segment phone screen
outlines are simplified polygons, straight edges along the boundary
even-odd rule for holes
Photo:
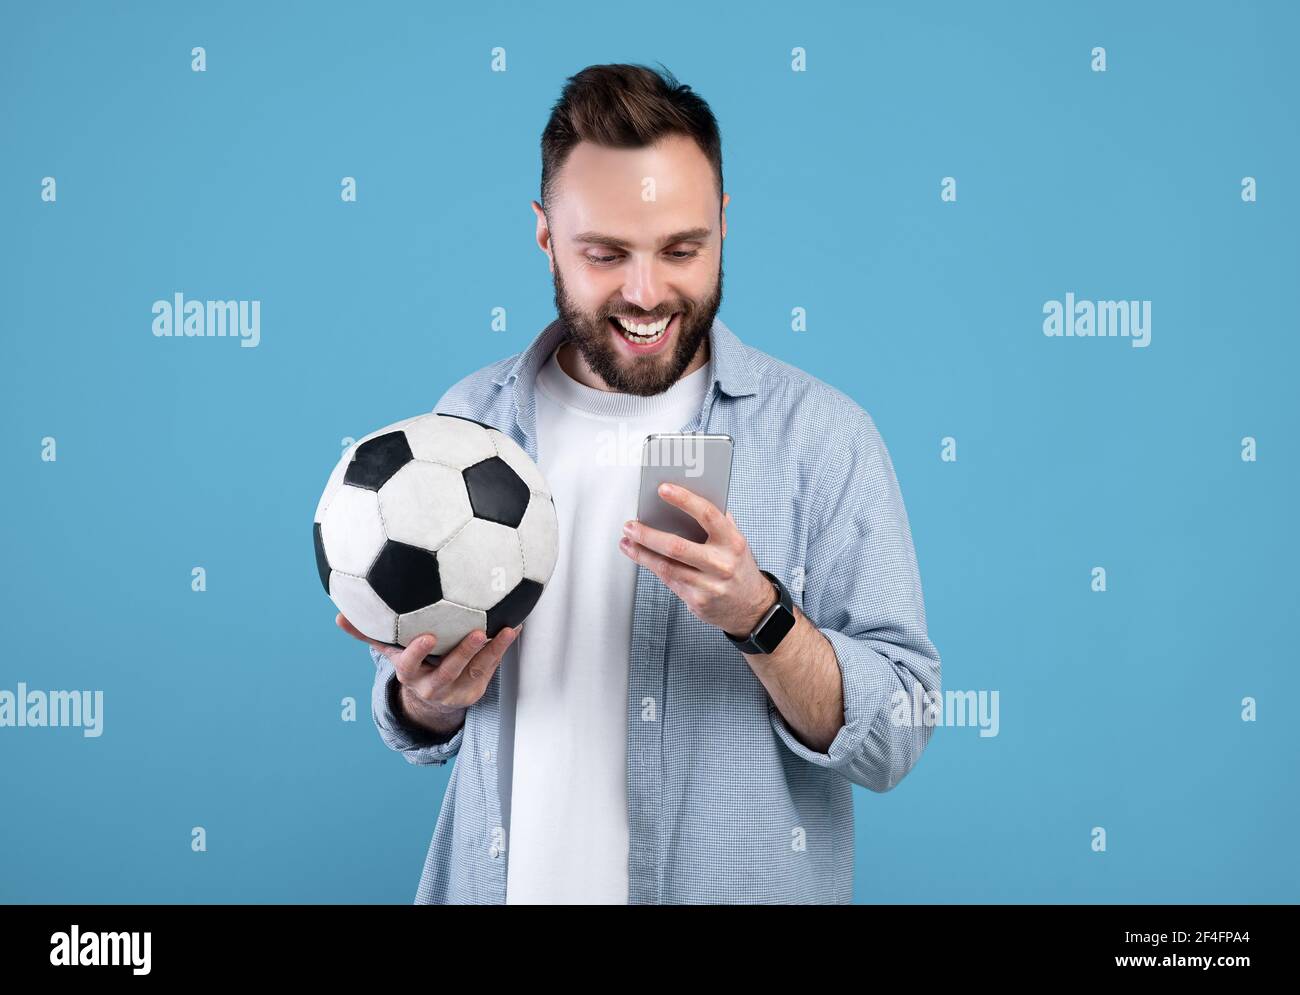
[[[649,527],[676,534],[695,542],[706,542],[708,535],[693,517],[663,499],[658,493],[659,484],[666,482],[677,484],[711,502],[722,512],[726,513],[732,465],[733,441],[728,434],[668,433],[647,436],[643,449],[637,520]]]

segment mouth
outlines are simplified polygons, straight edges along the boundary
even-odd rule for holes
[[[607,319],[607,323],[616,336],[631,353],[639,355],[653,354],[663,349],[671,337],[675,334],[680,321],[680,312],[676,312],[666,321],[661,318],[657,322],[643,323],[622,322],[612,317]]]

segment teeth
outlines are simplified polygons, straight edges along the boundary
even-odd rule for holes
[[[646,325],[632,323],[620,317],[615,319],[628,338],[639,343],[650,343],[657,340],[662,334],[671,320],[671,316],[652,324]]]

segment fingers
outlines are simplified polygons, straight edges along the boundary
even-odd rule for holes
[[[493,640],[487,640],[485,632],[481,629],[473,631],[430,667],[425,664],[425,659],[437,644],[433,634],[423,634],[411,643],[402,654],[392,659],[399,682],[411,689],[412,694],[427,702],[435,702],[450,707],[466,707],[481,698],[505,651],[517,636],[520,627],[502,629]]]
[[[417,684],[425,683],[432,687],[442,687],[452,682],[485,639],[481,628],[472,632],[441,657],[435,657],[425,664],[425,660],[438,644],[438,637],[431,632],[426,632],[409,643],[403,653],[393,659],[393,668],[398,674],[398,680],[414,690]]]
[[[426,662],[437,645],[437,637],[431,633],[422,634],[404,648],[390,645],[371,638],[361,632],[341,613],[336,613],[335,623],[344,632],[376,649],[392,662],[398,681],[421,700],[450,708],[467,707],[481,698],[510,645],[517,639],[523,625],[501,629],[490,641],[482,629],[474,630],[440,658]]]
[[[518,639],[523,623],[516,627],[502,629],[496,637],[475,653],[467,663],[451,689],[453,697],[451,703],[457,707],[466,707],[480,700],[510,645]]]
[[[661,498],[667,502],[677,506],[692,516],[700,525],[711,539],[715,538],[724,530],[724,514],[712,502],[682,486],[665,483],[666,492],[661,491]]]
[[[702,572],[721,572],[718,555],[710,545],[689,540],[675,533],[659,530],[637,523],[629,534],[625,529],[625,534],[634,541],[647,548]]]

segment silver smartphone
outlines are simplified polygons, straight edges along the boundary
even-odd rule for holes
[[[662,433],[648,435],[643,446],[637,519],[648,527],[676,534],[695,542],[707,542],[708,535],[693,517],[668,502],[658,494],[658,488],[664,481],[677,484],[713,503],[722,512],[726,513],[732,466],[733,438],[725,434],[685,433]]]

